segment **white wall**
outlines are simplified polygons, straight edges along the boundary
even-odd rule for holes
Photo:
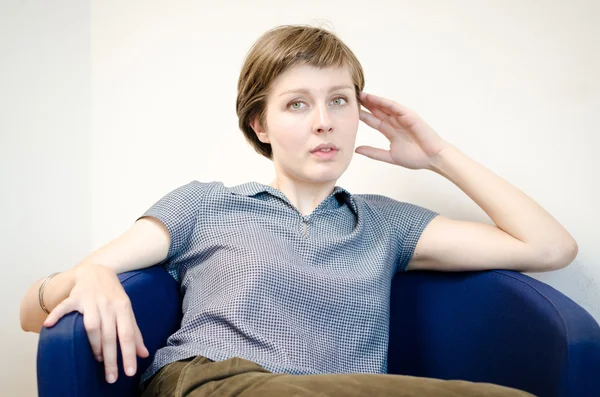
[[[91,1],[90,22],[85,2],[54,2],[52,10],[41,1],[12,7],[8,25],[0,24],[0,42],[14,58],[1,64],[0,82],[11,85],[11,96],[0,95],[8,115],[0,117],[3,184],[11,194],[0,196],[5,209],[10,207],[8,228],[2,227],[0,256],[20,280],[3,289],[2,313],[9,322],[2,341],[18,341],[7,348],[24,353],[23,364],[2,374],[8,379],[33,376],[34,337],[18,332],[18,302],[29,283],[49,272],[71,266],[82,254],[117,236],[162,195],[191,180],[220,180],[229,185],[252,180],[269,183],[273,175],[271,163],[249,148],[237,126],[235,103],[237,77],[245,54],[261,33],[279,24],[328,22],[360,58],[366,73],[366,91],[389,97],[415,110],[446,139],[530,195],[562,222],[578,241],[581,253],[572,265],[560,271],[533,275],[568,295],[600,321],[600,247],[594,244],[594,225],[599,222],[597,173],[600,162],[592,153],[599,143],[592,112],[600,106],[599,49],[600,28],[592,23],[600,8],[590,1],[505,1],[423,1],[319,2],[242,1],[219,4],[209,2],[131,1]],[[357,156],[338,184],[355,193],[380,193],[428,207],[450,217],[487,221],[488,217],[455,186],[434,173],[406,170]],[[385,145],[386,139],[362,124],[357,144]],[[91,72],[86,76],[87,56],[91,44]],[[34,194],[34,183],[44,188],[42,195]],[[34,160],[26,167],[19,167],[25,158]],[[33,228],[33,217],[44,220]],[[87,95],[91,82],[91,104]]]
[[[3,211],[0,227],[0,262],[4,274],[0,287],[1,348],[0,373],[1,396],[37,396],[35,365],[38,335],[22,332],[19,320],[19,304],[24,293],[34,281],[54,271],[66,270],[79,262],[91,249],[91,152],[90,115],[91,103],[90,80],[90,40],[89,3],[84,1],[64,0],[49,2],[3,0],[0,5],[0,205]]]
[[[497,1],[493,4],[476,1],[371,1],[366,8],[364,2],[325,2],[313,0],[296,3],[274,1],[222,2],[198,1],[186,4],[164,1],[92,2],[93,164],[93,245],[98,246],[122,232],[156,200],[174,188],[191,180],[219,180],[231,185],[251,180],[269,183],[273,175],[271,163],[254,152],[238,130],[235,112],[236,84],[242,61],[251,44],[265,31],[279,24],[328,22],[362,61],[366,75],[366,91],[394,99],[417,111],[439,134],[534,198],[568,228],[580,244],[580,255],[570,267],[556,272],[534,275],[564,292],[600,320],[600,247],[594,244],[593,224],[600,221],[597,203],[600,198],[596,174],[600,169],[600,162],[593,152],[598,148],[597,121],[592,118],[600,105],[600,47],[600,28],[594,22],[600,7],[589,1]],[[339,183],[355,193],[376,192],[429,207],[451,217],[485,221],[489,218],[461,191],[445,179],[430,172],[408,170],[356,156]],[[387,141],[376,132],[361,124],[358,144],[373,143],[385,146]]]

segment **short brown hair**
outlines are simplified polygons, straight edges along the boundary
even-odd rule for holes
[[[240,128],[249,142],[259,154],[272,160],[272,150],[271,145],[260,141],[250,124],[257,116],[261,125],[265,126],[267,97],[272,83],[276,78],[287,70],[298,65],[310,65],[318,68],[335,67],[348,67],[355,87],[357,102],[360,103],[359,96],[364,87],[364,76],[362,67],[353,52],[334,34],[321,28],[302,25],[283,25],[270,30],[261,36],[254,44],[246,56],[238,81],[238,90],[236,108]]]

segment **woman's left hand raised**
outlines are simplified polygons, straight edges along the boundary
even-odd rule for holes
[[[380,97],[362,92],[360,96],[362,105],[371,112],[360,109],[360,119],[369,126],[381,132],[390,142],[390,150],[379,149],[369,146],[360,146],[356,148],[355,152],[370,158],[411,169],[430,169],[435,157],[446,147],[451,145],[443,139],[413,111],[393,101]]]

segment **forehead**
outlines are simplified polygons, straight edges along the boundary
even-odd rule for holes
[[[276,95],[287,90],[304,89],[315,92],[326,91],[332,86],[345,85],[354,86],[349,68],[347,67],[336,67],[318,68],[307,65],[299,65],[288,69],[274,80],[272,86],[272,94]]]

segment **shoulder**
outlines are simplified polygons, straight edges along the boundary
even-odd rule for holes
[[[352,196],[359,205],[369,209],[375,211],[388,215],[393,214],[401,214],[403,213],[409,215],[412,213],[418,213],[424,211],[429,211],[429,210],[421,206],[389,197],[384,195],[376,194],[357,194]]]
[[[409,233],[421,231],[432,219],[436,217],[439,213],[419,205],[403,201],[386,196],[377,194],[361,194],[355,196],[355,200],[359,208],[363,208],[361,212],[365,215],[369,222],[373,222],[387,225],[388,228],[395,233]]]
[[[160,199],[156,205],[170,207],[189,207],[189,205],[193,205],[199,203],[210,192],[222,185],[222,182],[202,182],[197,180],[193,180],[185,184],[173,188]]]
[[[189,196],[192,195],[202,196],[211,191],[222,188],[221,189],[225,188],[222,182],[218,181],[213,181],[207,182],[195,180],[191,181],[178,187],[171,192],[176,193],[187,195]]]

